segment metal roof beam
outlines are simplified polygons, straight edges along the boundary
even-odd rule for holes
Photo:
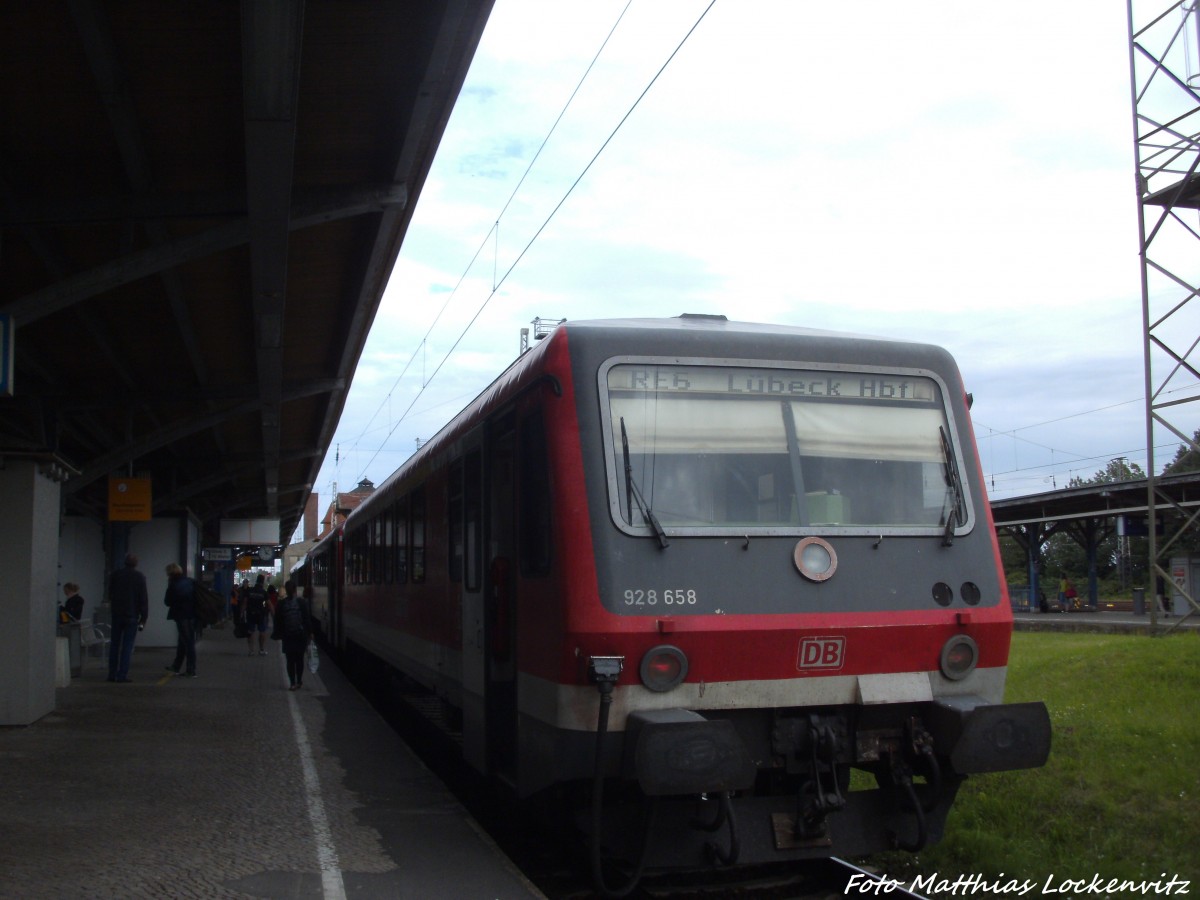
[[[71,493],[104,476],[124,464],[129,463],[154,450],[204,430],[236,416],[259,412],[261,408],[261,401],[256,398],[214,411],[207,415],[192,418],[181,424],[160,429],[139,439],[127,441],[124,445],[96,460],[78,475],[64,484],[64,492]],[[280,397],[283,403],[330,391],[329,380],[318,380],[291,388]],[[299,458],[308,458],[308,453],[304,451]]]
[[[215,411],[209,414],[187,420],[129,440],[124,444],[93,461],[80,474],[64,483],[62,492],[69,494],[74,492],[148,453],[216,425],[232,417],[259,412],[261,404],[257,400],[253,400]]]
[[[461,85],[467,69],[456,72],[451,68],[460,51],[460,40],[475,46],[480,34],[466,35],[462,29],[473,20],[481,33],[484,21],[476,19],[466,0],[458,0],[447,4],[424,71],[424,81],[416,92],[412,114],[401,130],[391,179],[397,183],[411,183],[419,190],[433,155],[427,146],[438,139],[453,106],[453,95],[443,82],[455,77]],[[383,212],[353,305],[353,311],[337,372],[340,378],[351,379],[364,347],[374,314],[398,255],[399,245],[396,235],[404,231],[408,211],[405,206],[396,206]],[[320,443],[330,444],[345,405],[346,392],[331,398],[320,431]],[[315,483],[320,467],[319,459],[309,474]]]
[[[136,111],[127,86],[127,80],[117,60],[117,52],[101,8],[97,4],[83,0],[71,0],[70,8],[104,104],[129,182],[136,195],[148,194],[152,187],[151,168],[144,147]],[[209,377],[208,366],[197,344],[193,324],[182,284],[176,274],[169,269],[159,273],[192,368],[200,383],[206,383]],[[161,246],[170,242],[170,237],[161,221],[147,221],[144,226],[151,245]]]
[[[0,227],[77,225],[132,221],[213,218],[244,218],[247,211],[244,191],[170,195],[162,194],[125,194],[112,196],[74,197],[69,199],[44,197],[13,199],[0,214]]]
[[[57,408],[62,411],[78,412],[96,409],[106,409],[116,404],[121,406],[160,403],[189,403],[234,402],[258,399],[257,387],[249,385],[198,388],[191,390],[174,390],[168,385],[150,385],[151,390],[128,392],[109,391],[103,394],[49,393],[45,396],[57,401]],[[294,400],[334,392],[345,388],[344,379],[325,378],[284,383],[281,397],[284,403]]]
[[[242,10],[243,92],[252,306],[259,393],[262,400],[262,438],[267,516],[277,516],[283,363],[282,338],[286,301],[290,202],[293,183],[297,98],[299,89],[304,0],[244,0]]]
[[[18,328],[104,292],[173,267],[248,243],[250,227],[247,220],[238,220],[156,248],[134,253],[62,280],[0,307],[0,311],[11,313]],[[307,193],[306,199],[294,207],[289,226],[292,231],[407,204],[408,193],[404,184]]]

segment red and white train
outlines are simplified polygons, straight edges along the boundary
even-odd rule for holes
[[[1042,703],[1003,704],[1012,617],[960,374],[946,351],[930,345],[686,315],[675,319],[568,322],[519,359],[358,507],[343,526],[313,549],[303,573],[324,638],[336,649],[373,656],[426,686],[460,714],[464,758],[524,797],[544,793],[577,802],[601,888],[608,891],[600,860],[618,856],[653,868],[860,854],[937,840],[959,783],[968,774],[1040,766],[1050,750],[1050,721]]]

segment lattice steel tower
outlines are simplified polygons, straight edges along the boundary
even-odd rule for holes
[[[1200,0],[1185,0],[1167,5],[1158,0],[1128,0],[1132,99],[1137,177],[1146,403],[1149,551],[1152,574],[1171,584],[1170,557],[1186,555],[1200,535],[1200,511],[1189,511],[1157,489],[1156,474],[1163,465],[1154,456],[1155,441],[1168,442],[1168,433],[1200,453],[1194,437],[1200,422],[1200,362],[1196,359],[1200,335],[1200,159]],[[1150,603],[1153,624],[1157,624],[1158,604]],[[1158,535],[1152,524],[1161,520],[1165,529]],[[1200,608],[1194,596],[1187,596],[1195,610]]]

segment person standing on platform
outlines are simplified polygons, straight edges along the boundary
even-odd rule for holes
[[[1164,615],[1168,617],[1172,617],[1171,599],[1167,592],[1166,583],[1162,576],[1156,576],[1156,596],[1161,605]]]
[[[265,575],[259,574],[253,587],[243,590],[240,595],[246,619],[247,636],[249,655],[254,656],[255,635],[257,634],[259,647],[259,655],[267,656],[266,643],[269,622],[268,595],[264,586]]]
[[[138,557],[130,552],[125,558],[123,567],[112,573],[109,584],[109,601],[111,612],[111,637],[107,681],[124,683],[132,681],[129,674],[137,633],[144,626],[148,616],[148,594],[145,576],[137,569]]]
[[[176,675],[196,678],[196,611],[195,588],[193,580],[185,575],[181,566],[172,562],[165,567],[168,581],[163,603],[168,607],[168,619],[175,622],[177,630],[177,646],[174,662],[166,667]]]
[[[248,631],[246,623],[245,610],[249,589],[249,582],[244,579],[240,586],[235,585],[231,599],[233,607],[232,614],[234,621],[234,633],[237,638],[247,637]]]
[[[84,598],[79,594],[79,585],[73,582],[68,582],[63,585],[63,589],[66,599],[62,606],[66,614],[70,617],[70,621],[80,621],[82,618],[82,613],[85,602]]]
[[[303,671],[305,666],[305,655],[311,636],[311,620],[307,602],[297,595],[295,583],[289,579],[284,583],[284,594],[277,604],[274,615],[274,630],[271,637],[281,640],[290,684],[289,690],[295,691],[302,688]]]

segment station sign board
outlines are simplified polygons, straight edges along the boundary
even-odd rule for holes
[[[152,487],[150,478],[125,478],[110,476],[108,486],[108,521],[149,521],[152,517]]]
[[[237,545],[274,545],[280,543],[280,520],[276,518],[248,519],[221,519],[219,523],[219,543]]]

